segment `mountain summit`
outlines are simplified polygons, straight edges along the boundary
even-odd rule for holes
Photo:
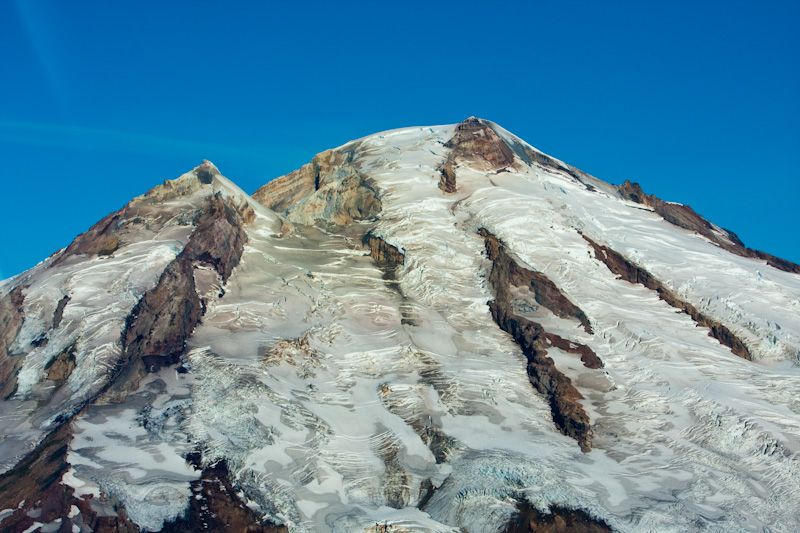
[[[342,531],[671,531],[800,530],[796,504],[800,487],[800,266],[750,248],[685,205],[661,201],[630,182],[613,186],[537,150],[492,122],[472,117],[457,125],[405,128],[372,135],[316,155],[311,162],[247,195],[208,161],[175,180],[167,180],[108,216],[35,268],[0,283],[0,528],[4,531]]]

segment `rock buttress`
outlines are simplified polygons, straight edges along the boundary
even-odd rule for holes
[[[17,375],[24,360],[24,354],[11,354],[11,348],[24,322],[23,304],[24,300],[23,287],[18,286],[0,299],[0,398],[8,398],[16,392],[17,384]]]
[[[104,401],[118,401],[137,386],[140,379],[149,371],[155,371],[164,366],[175,364],[185,348],[186,341],[192,333],[205,311],[205,306],[199,295],[195,285],[194,270],[196,264],[212,266],[218,273],[222,281],[226,282],[241,257],[247,237],[243,226],[245,217],[233,206],[218,194],[210,198],[205,212],[196,221],[197,226],[185,248],[164,270],[156,287],[146,292],[128,316],[122,335],[123,361],[120,373],[106,392]]]
[[[511,285],[533,287],[535,294],[541,292],[549,295],[540,302],[559,316],[576,319],[587,331],[591,331],[586,315],[565,297],[549,279],[545,285],[552,288],[536,291],[544,275],[520,267],[509,255],[500,241],[484,229],[478,231],[484,237],[488,257],[492,262],[490,281],[495,292],[495,299],[488,303],[494,320],[499,327],[511,335],[522,350],[527,359],[527,373],[532,384],[549,402],[554,423],[563,434],[576,440],[584,453],[590,451],[592,446],[592,433],[589,417],[579,402],[583,397],[567,376],[557,369],[553,360],[547,356],[547,347],[568,347],[567,351],[580,354],[585,367],[598,368],[603,364],[595,353],[587,346],[567,340],[545,331],[541,325],[514,313],[511,294]]]
[[[593,518],[583,511],[578,509],[573,510],[555,506],[550,507],[549,513],[542,513],[526,502],[520,502],[517,507],[517,514],[511,520],[506,528],[504,533],[612,533],[613,531],[604,521]]]
[[[587,317],[583,311],[569,300],[551,280],[541,273],[520,267],[508,253],[500,241],[485,229],[480,229],[479,234],[484,237],[488,257],[494,263],[491,279],[499,298],[511,300],[511,296],[507,289],[512,286],[529,288],[533,293],[535,300],[561,318],[577,320],[587,333],[592,333],[591,326]]]
[[[208,531],[254,533],[287,533],[288,529],[284,526],[274,524],[268,521],[262,521],[259,517],[240,497],[235,488],[226,462],[222,460],[202,469],[201,479],[190,483],[194,497],[190,498],[185,515],[172,522],[165,523],[161,533],[192,533],[198,531],[202,525],[202,529]],[[199,469],[201,464],[199,453],[192,453],[187,460]]]
[[[98,516],[88,500],[76,497],[72,488],[61,483],[62,478],[69,468],[67,457],[71,436],[68,423],[62,423],[12,469],[0,476],[0,505],[5,509],[16,509],[13,513],[2,520],[2,531],[30,531],[34,523],[51,524],[60,519],[61,527],[58,531],[72,531],[81,524],[98,533],[139,533],[139,528],[128,519],[124,509],[119,505],[114,505],[117,516]],[[72,512],[73,505],[80,511],[77,515]]]
[[[679,227],[695,232],[705,237],[723,249],[740,256],[765,261],[772,267],[791,273],[800,273],[800,265],[791,262],[759,250],[747,248],[741,240],[732,232],[715,226],[693,210],[690,206],[663,201],[654,195],[644,193],[639,184],[627,180],[618,187],[619,195],[625,199],[648,206],[668,222]]]
[[[462,162],[479,164],[481,171],[498,171],[514,164],[514,153],[508,145],[486,124],[478,118],[470,117],[456,126],[455,135],[444,145],[451,150],[441,168],[441,176],[439,184],[439,188],[445,192],[450,193],[456,192],[457,188],[456,177],[456,167]]]
[[[220,173],[212,163],[205,161],[200,166],[174,180],[167,180],[162,184],[155,186],[143,195],[135,198],[121,209],[106,216],[85,232],[77,236],[65,250],[56,256],[50,266],[55,267],[74,255],[103,256],[111,255],[117,250],[137,239],[137,233],[143,229],[156,233],[166,226],[174,223],[176,217],[180,217],[184,224],[192,224],[200,214],[200,210],[185,211],[185,206],[169,206],[170,201],[190,196],[213,181],[213,177]]]
[[[583,238],[587,241],[594,250],[595,258],[603,262],[609,269],[613,273],[632,284],[640,284],[657,293],[660,299],[677,309],[687,314],[699,325],[709,329],[709,335],[728,347],[735,355],[750,361],[752,357],[749,350],[742,340],[724,325],[703,314],[690,303],[680,298],[645,269],[634,264],[622,255],[609,247],[600,245],[582,233]]]
[[[355,151],[358,145],[349,145],[348,149],[329,150],[316,155],[310,163],[287,175],[278,178],[264,185],[253,194],[253,198],[267,207],[287,217],[292,222],[309,225],[321,223],[326,224],[345,225],[355,221],[376,219],[382,208],[379,191],[374,181],[359,170],[355,163]]]
[[[376,236],[369,231],[363,239],[363,243],[370,247],[370,255],[377,264],[383,268],[394,268],[405,263],[405,255],[394,246],[389,244],[381,238]]]

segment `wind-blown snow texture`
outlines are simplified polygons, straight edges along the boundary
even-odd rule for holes
[[[618,531],[800,531],[800,367],[800,276],[727,252],[697,234],[672,225],[644,206],[622,199],[615,187],[567,167],[541,164],[534,149],[493,123],[482,122],[514,151],[514,163],[497,170],[482,159],[450,158],[456,192],[445,192],[438,187],[457,126],[406,128],[369,136],[337,148],[381,200],[377,219],[305,227],[309,217],[295,210],[277,214],[256,203],[221,175],[165,203],[187,210],[215,192],[253,205],[255,219],[245,226],[248,240],[240,261],[226,285],[199,265],[194,278],[207,307],[179,365],[148,374],[122,403],[84,406],[120,353],[119,341],[126,315],[184,247],[193,229],[179,218],[120,247],[112,256],[53,258],[0,285],[0,297],[24,285],[24,323],[11,351],[24,358],[15,395],[2,403],[0,458],[6,471],[47,433],[57,419],[80,411],[71,424],[70,470],[63,480],[79,496],[107,494],[119,501],[143,530],[154,531],[183,514],[201,471],[184,459],[195,448],[203,451],[203,465],[225,458],[246,505],[292,531],[364,531],[386,521],[409,531],[502,531],[516,512],[516,502],[526,500],[543,511],[552,506],[580,509]],[[590,320],[591,331],[536,304],[521,290],[516,312],[560,337],[589,346],[603,362],[603,369],[586,369],[578,356],[551,346],[548,355],[579,391],[593,430],[593,449],[587,453],[555,427],[548,401],[531,386],[520,346],[494,323],[487,302],[494,298],[481,228],[498,237],[522,267],[545,274]],[[616,278],[582,235],[614,250],[652,274],[679,297],[731,330],[748,348],[754,361],[741,359],[648,288]],[[47,361],[74,343],[76,367],[59,392],[45,378]],[[390,268],[375,264],[362,240],[367,231],[401,251],[405,261]],[[64,295],[70,296],[58,328],[47,324]],[[48,344],[32,348],[31,342],[50,327]]]

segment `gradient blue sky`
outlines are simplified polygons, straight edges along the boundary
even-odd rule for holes
[[[165,1],[69,1],[8,0],[0,2],[0,58],[0,154],[3,170],[1,279],[31,267],[107,214],[154,185],[190,170],[206,157],[247,192],[308,162],[315,153],[374,132],[405,126],[455,123],[474,115],[493,120],[545,152],[614,184],[630,178],[664,199],[689,204],[708,219],[737,233],[749,245],[800,263],[798,196],[800,165],[800,1],[612,2],[423,2],[303,3],[243,2]]]

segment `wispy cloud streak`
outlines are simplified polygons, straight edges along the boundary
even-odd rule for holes
[[[279,154],[281,150],[259,147],[240,146],[160,136],[142,133],[108,129],[35,122],[0,120],[0,142],[13,143],[50,148],[145,154],[174,154],[178,153],[202,157],[229,157],[253,159],[261,159]]]

